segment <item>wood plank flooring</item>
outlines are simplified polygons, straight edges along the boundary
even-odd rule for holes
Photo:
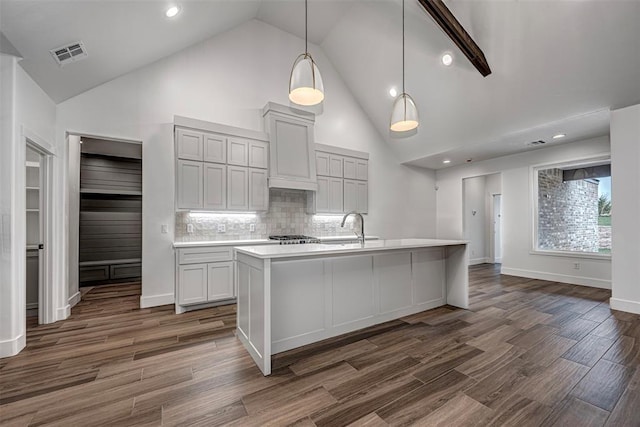
[[[140,285],[136,283],[83,289],[83,297],[69,319],[47,326],[28,321],[27,348],[15,357],[0,359],[0,424],[10,426],[62,425],[67,426],[251,425],[342,426],[418,425],[423,426],[640,426],[640,316],[609,310],[610,291],[502,275],[491,265],[470,267],[470,311],[445,306],[274,356],[274,374],[264,378],[235,336],[236,307],[232,305],[174,315],[172,305],[139,310]]]

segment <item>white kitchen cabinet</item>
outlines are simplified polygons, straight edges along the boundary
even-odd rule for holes
[[[207,284],[208,288],[207,295],[207,299],[209,302],[227,299],[234,297],[233,266],[233,261],[228,261],[226,262],[221,262],[211,263],[207,265],[208,272],[207,275]]]
[[[356,159],[354,158],[349,157],[345,157],[343,162],[344,166],[344,171],[343,175],[345,179],[356,179]]]
[[[187,160],[178,160],[177,165],[177,204],[179,209],[202,209],[203,205],[203,162]]]
[[[203,160],[206,162],[222,163],[226,163],[227,138],[221,135],[211,134],[205,133],[203,142],[204,144],[204,151]]]
[[[343,197],[344,201],[344,205],[343,207],[345,212],[348,212],[357,210],[357,181],[353,180],[344,179],[344,195]]]
[[[363,213],[368,213],[368,181],[356,181],[356,211]]]
[[[329,213],[343,213],[343,180],[340,178],[329,178]]]
[[[368,160],[361,159],[357,159],[356,162],[356,177],[354,177],[358,180],[368,180]]]
[[[203,161],[203,133],[186,129],[177,129],[176,133],[177,147],[177,156],[179,159],[192,160],[196,160]]]
[[[269,136],[269,187],[284,188],[317,191],[317,184],[315,148],[313,130],[314,118],[313,114],[297,110],[279,104],[269,103],[264,108],[265,129]]]
[[[222,164],[204,163],[204,201],[203,208],[207,210],[224,210],[227,206],[227,166]]]
[[[236,211],[248,210],[249,200],[248,193],[249,187],[248,183],[249,169],[245,167],[231,166],[227,166],[227,209]]]
[[[318,176],[330,176],[330,154],[328,153],[316,151],[316,172]]]
[[[248,209],[251,211],[264,211],[268,210],[269,201],[268,178],[267,174],[268,174],[267,170],[263,169],[249,168],[248,172],[249,174],[249,205]]]
[[[314,194],[315,202],[315,212],[322,213],[329,212],[329,177],[319,176],[317,177],[318,189]]]
[[[190,264],[188,265],[179,265],[178,270],[178,280],[180,285],[178,291],[178,304],[184,305],[207,302],[208,296],[208,291],[207,274],[208,264]]]
[[[249,153],[248,166],[254,168],[268,169],[268,144],[264,142],[258,141],[249,141]]]
[[[237,138],[229,137],[227,145],[227,163],[230,165],[244,166],[248,166],[249,141]]]
[[[332,177],[343,178],[343,157],[338,155],[330,155],[329,164],[329,175]]]

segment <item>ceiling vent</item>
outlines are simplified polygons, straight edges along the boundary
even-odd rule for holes
[[[79,41],[65,46],[50,50],[51,53],[59,66],[63,66],[68,63],[77,61],[86,58],[88,55],[84,46],[83,42]]]
[[[538,140],[530,142],[526,145],[531,146],[541,146],[545,144],[546,142],[543,140]]]

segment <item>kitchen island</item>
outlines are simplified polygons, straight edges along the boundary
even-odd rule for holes
[[[271,355],[356,330],[447,304],[468,309],[468,266],[467,241],[424,239],[371,240],[364,243],[250,246],[234,248],[237,265],[236,283],[237,295],[237,335],[265,376],[271,374]]]

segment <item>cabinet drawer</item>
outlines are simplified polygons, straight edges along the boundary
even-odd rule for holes
[[[130,264],[118,264],[110,266],[110,279],[134,278],[141,277],[141,263],[132,263]]]
[[[181,249],[179,250],[178,261],[179,264],[185,264],[204,263],[222,261],[232,261],[232,248],[228,247],[213,248],[209,247],[204,247],[202,248],[195,248]]]
[[[94,281],[101,280],[105,280],[109,279],[109,265],[103,265],[101,266],[88,266],[79,268],[79,278],[80,282]]]

